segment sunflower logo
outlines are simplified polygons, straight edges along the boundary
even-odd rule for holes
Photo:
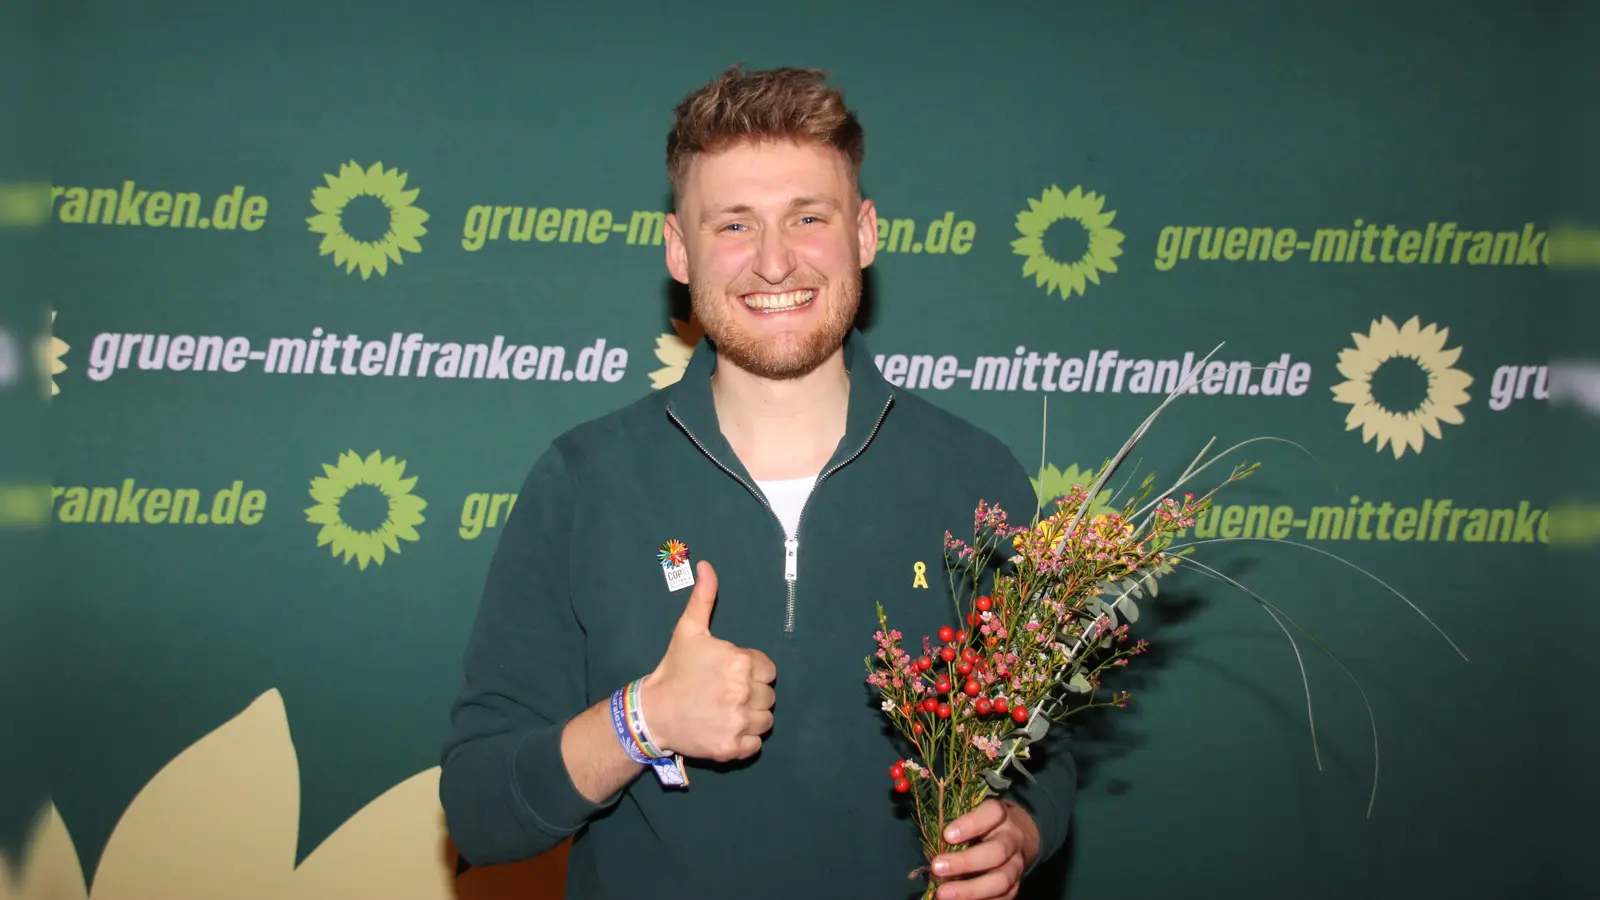
[[[703,328],[691,319],[687,322],[673,318],[671,322],[675,333],[659,335],[656,341],[655,357],[663,364],[663,368],[657,369],[650,374],[653,389],[662,389],[680,380],[696,346],[703,335]]]
[[[555,900],[563,895],[570,844],[508,867],[474,868],[458,877],[459,853],[450,841],[439,798],[440,767],[434,766],[398,781],[351,815],[300,859],[306,836],[300,824],[304,785],[284,697],[273,687],[166,763],[134,796],[103,843],[80,843],[102,839],[94,828],[83,827],[76,840],[60,810],[48,800],[35,817],[24,843],[20,866],[13,867],[0,853],[0,898],[68,900],[117,900],[121,898],[160,898],[164,900],[341,900],[352,897],[403,897],[412,900],[449,900],[514,896],[534,900]],[[86,871],[85,850],[97,850],[98,860]],[[200,853],[203,865],[184,864]]]
[[[380,161],[365,169],[353,161],[341,165],[338,175],[324,175],[327,184],[312,191],[312,204],[318,214],[307,219],[310,231],[325,235],[319,247],[321,255],[333,254],[335,265],[342,265],[347,275],[359,266],[362,279],[367,280],[374,269],[381,276],[386,274],[388,263],[403,264],[402,251],[420,253],[422,249],[417,239],[426,233],[423,223],[429,219],[429,214],[414,204],[420,189],[405,189],[407,174],[392,168],[385,170]],[[353,210],[348,206],[361,198],[375,198]],[[362,237],[351,236],[346,225],[353,226]],[[378,202],[386,212],[386,217],[375,207]],[[373,207],[365,210],[358,208],[364,205]],[[357,224],[352,218],[365,220]]]
[[[1338,370],[1347,380],[1331,388],[1335,401],[1352,406],[1346,417],[1347,431],[1361,427],[1363,443],[1375,441],[1378,453],[1389,445],[1397,461],[1409,448],[1420,454],[1424,445],[1424,433],[1442,440],[1441,422],[1459,426],[1464,420],[1461,409],[1470,399],[1466,389],[1473,381],[1470,375],[1452,367],[1461,354],[1461,348],[1445,349],[1449,330],[1432,323],[1424,327],[1415,315],[1399,328],[1386,316],[1372,322],[1368,334],[1351,333],[1356,346],[1340,351]],[[1405,379],[1411,381],[1410,392],[1403,391]]]
[[[1101,272],[1112,273],[1118,271],[1115,258],[1121,255],[1124,235],[1110,226],[1117,213],[1104,209],[1105,198],[1093,192],[1085,192],[1079,185],[1066,194],[1053,185],[1038,198],[1028,198],[1029,209],[1018,214],[1015,225],[1022,236],[1012,241],[1013,252],[1026,258],[1022,274],[1035,276],[1036,286],[1044,287],[1047,293],[1058,292],[1064,301],[1076,293],[1083,296],[1087,281],[1099,285]],[[1060,233],[1057,224],[1069,220],[1082,227],[1082,236],[1068,232],[1065,240],[1055,240]],[[1045,247],[1048,233],[1054,246],[1070,248],[1056,256]]]
[[[53,376],[63,373],[67,367],[62,358],[71,347],[52,332],[56,317],[56,311],[51,310],[51,328],[40,336],[37,346],[37,351],[42,371],[42,381],[48,381],[50,386],[50,396],[58,395],[61,391]]]
[[[310,494],[317,504],[305,510],[308,522],[322,525],[316,542],[319,547],[331,545],[331,554],[347,564],[354,558],[362,571],[370,563],[383,564],[386,551],[400,553],[399,540],[416,541],[420,538],[415,527],[424,521],[421,511],[426,508],[426,501],[411,492],[417,481],[417,477],[403,478],[406,462],[393,457],[385,458],[376,449],[364,459],[352,449],[341,455],[336,466],[322,465],[326,475],[311,480]]]
[[[1049,506],[1072,492],[1076,488],[1088,489],[1093,486],[1098,473],[1094,470],[1083,469],[1074,464],[1062,470],[1050,463],[1041,473],[1041,477],[1031,479],[1041,506]],[[1114,511],[1110,505],[1112,491],[1104,488],[1090,501],[1088,517]]]

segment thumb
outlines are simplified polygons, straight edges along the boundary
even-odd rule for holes
[[[709,634],[711,616],[714,608],[717,591],[717,579],[714,570],[709,562],[703,560],[697,563],[696,581],[679,622],[678,631],[694,634]]]

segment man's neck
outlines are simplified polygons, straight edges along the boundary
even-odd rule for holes
[[[834,452],[845,431],[848,409],[849,381],[841,350],[812,372],[799,378],[777,381],[760,378],[719,358],[717,370],[712,380],[712,391],[720,428],[735,453],[755,480],[773,480],[806,477],[817,474]]]

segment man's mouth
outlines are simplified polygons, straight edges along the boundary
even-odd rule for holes
[[[772,313],[796,310],[805,307],[812,303],[816,295],[816,289],[804,289],[780,293],[755,293],[742,295],[742,299],[747,308],[760,313]]]

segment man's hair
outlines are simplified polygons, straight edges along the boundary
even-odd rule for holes
[[[847,108],[842,92],[826,83],[827,73],[818,69],[782,68],[749,72],[735,64],[705,86],[690,94],[675,108],[674,123],[667,140],[667,169],[675,200],[679,198],[689,164],[696,153],[713,153],[742,143],[785,140],[800,143],[819,143],[842,153],[848,161],[853,185],[859,190],[859,175],[865,153],[864,131],[854,111]]]

